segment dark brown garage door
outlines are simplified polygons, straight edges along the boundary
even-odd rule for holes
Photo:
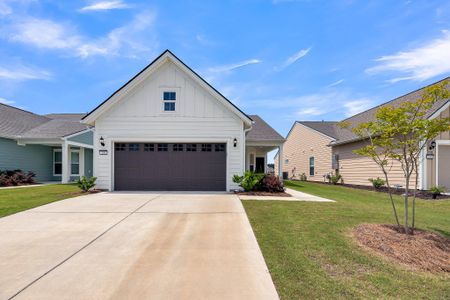
[[[116,143],[115,147],[114,168],[115,190],[143,190],[166,191],[226,191],[226,144],[181,144],[149,143]]]

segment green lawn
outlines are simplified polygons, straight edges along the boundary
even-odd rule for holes
[[[75,184],[56,184],[50,185],[9,189],[0,189],[0,217],[2,217],[32,208],[56,201],[80,195],[80,191]]]
[[[290,202],[276,201],[242,201],[246,210],[281,299],[352,299],[359,298],[450,299],[450,275],[433,275],[428,273],[412,271],[370,255],[358,248],[349,236],[350,229],[361,223],[393,223],[390,203],[386,194],[353,189],[340,186],[329,186],[307,182],[286,182],[286,186],[304,192],[336,200],[336,203]],[[417,227],[436,231],[450,238],[450,201],[429,201],[419,200],[417,204]],[[396,198],[401,214],[401,198]]]

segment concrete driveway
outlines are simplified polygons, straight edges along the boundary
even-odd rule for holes
[[[63,200],[0,219],[0,299],[227,299],[278,299],[277,294],[244,210],[238,198],[231,194],[137,193],[102,193]]]

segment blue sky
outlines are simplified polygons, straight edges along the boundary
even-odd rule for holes
[[[102,101],[167,48],[171,50],[247,113],[260,115],[283,135],[287,133],[294,120],[338,120],[448,76],[450,69],[450,1],[350,1],[278,0],[256,1],[155,1],[120,0],[108,1],[0,0],[0,101],[38,113],[63,112],[88,112]]]

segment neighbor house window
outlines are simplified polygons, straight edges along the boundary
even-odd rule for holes
[[[62,175],[62,153],[61,149],[54,149],[53,152],[53,175],[58,176],[58,175]]]
[[[158,144],[158,151],[161,152],[167,152],[168,150],[168,144]]]
[[[70,151],[71,167],[71,175],[79,175],[80,165],[80,151],[78,150],[72,150]]]
[[[170,112],[173,111],[177,110],[175,109],[176,101],[176,92],[165,92],[163,93],[164,111]]]
[[[310,157],[309,160],[309,174],[310,176],[314,176],[315,172],[315,164],[314,157]]]

